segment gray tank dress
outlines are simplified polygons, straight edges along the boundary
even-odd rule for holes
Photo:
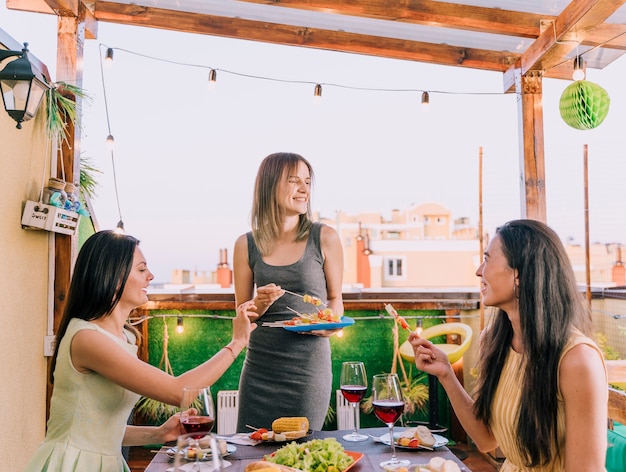
[[[257,322],[258,326],[251,334],[239,386],[239,410],[237,431],[250,432],[246,425],[271,429],[273,419],[288,416],[307,416],[312,430],[322,430],[331,395],[332,379],[330,343],[328,338],[292,332],[276,327],[263,327],[261,323],[291,319],[294,315],[287,306],[301,313],[313,313],[318,309],[299,297],[287,293],[277,300]],[[311,228],[303,257],[295,263],[287,266],[272,266],[264,263],[251,233],[247,233],[249,262],[257,288],[272,283],[299,294],[309,294],[325,301],[327,297],[320,238],[321,224],[315,222]]]

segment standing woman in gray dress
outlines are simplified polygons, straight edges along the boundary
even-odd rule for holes
[[[276,153],[268,156],[261,163],[256,179],[251,216],[252,231],[237,237],[234,248],[234,280],[236,304],[252,299],[256,307],[258,328],[252,332],[239,384],[239,403],[238,432],[250,431],[245,425],[270,428],[274,419],[286,416],[307,416],[312,430],[322,430],[330,399],[332,384],[331,356],[329,338],[336,330],[321,330],[303,333],[297,333],[274,327],[263,327],[262,323],[292,319],[294,315],[288,308],[304,313],[314,312],[317,308],[284,290],[303,295],[307,294],[319,298],[335,313],[343,314],[342,286],[343,266],[343,250],[337,232],[329,226],[312,222],[310,201],[313,170],[308,161],[296,153]]]

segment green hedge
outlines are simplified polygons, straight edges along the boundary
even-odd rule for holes
[[[154,317],[148,321],[148,343],[149,363],[157,367],[162,362],[163,350],[164,324],[167,324],[169,359],[175,376],[196,366],[212,356],[230,341],[233,311],[201,311],[164,312],[151,312]],[[379,311],[352,311],[345,314],[355,319],[355,325],[345,329],[342,338],[334,336],[330,338],[332,356],[333,392],[338,388],[342,361],[359,360],[364,361],[369,380],[374,374],[391,371],[393,348],[393,320],[388,317],[381,317]],[[230,369],[212,387],[213,394],[216,398],[218,390],[237,390],[244,356],[240,355]],[[410,326],[415,327],[415,321],[412,317],[422,316],[424,328],[440,322],[443,311],[404,311],[400,314],[408,318]],[[440,389],[439,410],[440,423],[445,426],[449,426],[449,416],[446,396]],[[372,414],[361,413],[361,427],[377,427],[383,424]],[[406,372],[414,377],[422,376],[422,383],[427,383],[426,377],[412,365],[403,360]],[[423,410],[406,419],[413,421],[426,421],[428,417],[427,411]],[[183,315],[184,333],[180,334],[176,333],[177,314]],[[323,429],[329,430],[336,429],[336,419],[331,414]],[[400,328],[399,337],[400,345],[407,337],[408,333]],[[334,393],[329,406],[333,413],[336,407]],[[403,377],[398,366],[398,374]]]

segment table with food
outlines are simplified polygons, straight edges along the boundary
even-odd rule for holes
[[[218,440],[222,466],[228,472],[380,472],[471,472],[447,447],[447,438],[431,433],[424,427],[396,427],[393,435],[396,457],[406,465],[380,467],[382,462],[388,462],[391,452],[389,430],[385,428],[361,428],[360,432],[369,435],[369,440],[360,442],[350,442],[343,439],[346,431],[311,431],[306,429],[294,430],[294,418],[277,419],[292,431],[283,430],[275,424],[270,431],[262,428],[256,431],[224,436],[215,435]],[[173,472],[174,454],[187,454],[169,445],[164,445],[146,468],[145,472]],[[180,470],[198,470],[210,472],[213,467],[211,452],[209,448],[199,453],[204,466],[186,469]]]

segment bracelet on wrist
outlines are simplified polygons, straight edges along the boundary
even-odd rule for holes
[[[232,356],[233,360],[237,358],[237,356],[234,351],[230,346],[224,346],[223,350],[224,349],[229,350]]]

